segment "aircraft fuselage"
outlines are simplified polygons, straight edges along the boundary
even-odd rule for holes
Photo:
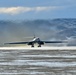
[[[34,38],[31,43],[30,41],[29,43],[27,44],[32,46],[30,47],[34,47],[34,43],[35,45],[37,42],[38,46],[38,47],[42,47],[40,46],[44,44],[45,43],[41,41],[40,38],[36,37],[38,38]]]

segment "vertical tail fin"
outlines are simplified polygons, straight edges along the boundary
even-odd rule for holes
[[[36,38],[35,35],[34,33],[34,38]]]

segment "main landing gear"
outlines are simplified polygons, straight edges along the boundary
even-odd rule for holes
[[[40,43],[38,46],[39,47],[41,47]]]
[[[34,45],[31,45],[31,47],[34,47]]]
[[[31,45],[31,47],[34,47],[34,45]],[[41,47],[41,45],[38,45],[38,47]]]

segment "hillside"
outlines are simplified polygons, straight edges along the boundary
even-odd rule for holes
[[[25,41],[30,39],[25,39],[23,38],[28,37],[32,36],[32,38],[34,34],[38,37],[39,37],[43,40],[68,40],[68,44],[66,45],[71,45],[75,46],[76,44],[76,37],[75,39],[76,33],[76,19],[54,19],[50,20],[31,20],[25,21],[27,20],[23,21],[7,21],[1,20],[0,23],[0,44],[2,44],[6,42],[19,41]]]

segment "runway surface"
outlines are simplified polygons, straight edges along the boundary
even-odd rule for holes
[[[39,49],[41,48],[32,48],[12,47],[8,48],[10,47],[1,47],[0,50],[0,75],[76,75],[76,48],[74,47],[70,47],[69,49],[65,47],[65,48],[60,49],[58,46],[58,48],[54,47],[52,48],[53,47],[46,48],[48,47],[44,48],[46,47]]]

